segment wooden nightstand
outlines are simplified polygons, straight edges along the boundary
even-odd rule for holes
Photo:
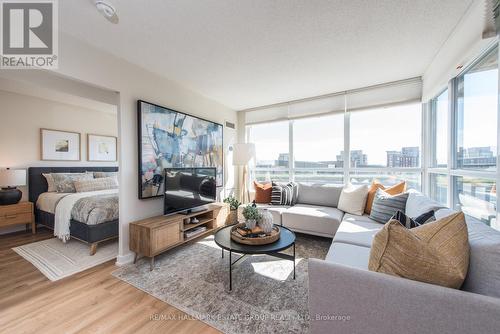
[[[33,203],[29,202],[20,202],[19,204],[0,206],[0,227],[23,224],[25,225],[30,224],[33,235],[36,233],[36,225],[34,217],[33,207]]]

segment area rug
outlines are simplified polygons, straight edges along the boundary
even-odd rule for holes
[[[15,252],[31,263],[51,281],[56,281],[113,259],[118,255],[118,241],[113,241],[101,244],[98,246],[96,254],[92,256],[89,255],[90,249],[89,245],[79,241],[72,239],[65,243],[56,238],[44,240],[13,248]]]
[[[308,313],[308,289],[307,258],[325,258],[332,239],[297,235],[296,248],[296,279],[293,281],[293,262],[264,255],[254,255],[240,261],[233,269],[233,291],[228,291],[228,265],[229,257],[227,251],[225,257],[221,259],[221,250],[213,241],[212,235],[196,243],[181,246],[157,257],[155,267],[151,272],[148,259],[140,259],[137,264],[124,266],[113,272],[114,276],[183,311],[191,317],[202,321],[225,333],[253,333],[307,333],[309,328]],[[152,319],[169,321],[170,315],[158,314]],[[238,255],[233,255],[234,261]],[[285,252],[290,254],[291,249]]]

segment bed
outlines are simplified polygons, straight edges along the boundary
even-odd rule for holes
[[[52,196],[43,207],[46,211],[37,208],[37,202],[41,194],[45,194],[41,197],[47,197],[48,184],[42,173],[82,173],[87,171],[92,172],[114,172],[118,171],[118,167],[31,167],[28,169],[29,191],[29,198],[30,202],[34,203],[36,223],[54,230],[55,215],[53,210],[49,209],[51,201],[58,201],[57,195]],[[96,253],[98,244],[104,241],[113,239],[118,237],[119,225],[119,220],[117,219],[96,224],[88,224],[71,218],[69,227],[70,237],[84,242],[90,244],[90,256]]]

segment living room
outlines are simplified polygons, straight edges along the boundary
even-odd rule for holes
[[[481,0],[359,1],[153,1],[146,3],[117,0],[87,1],[5,1],[0,1],[4,20],[0,74],[1,127],[0,156],[0,332],[74,333],[79,332],[120,333],[395,333],[497,333],[500,328],[500,223],[498,219],[499,146],[498,1]]]

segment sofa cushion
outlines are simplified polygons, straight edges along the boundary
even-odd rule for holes
[[[404,193],[392,196],[379,188],[376,193],[375,199],[373,203],[372,208],[370,215],[370,218],[380,223],[384,224],[388,222],[397,211],[404,211],[406,206],[407,199],[409,195],[408,193]]]
[[[339,199],[343,186],[322,185],[318,184],[314,184],[298,183],[298,194],[297,203],[301,204],[305,204],[321,206],[336,207],[338,206]]]
[[[500,298],[500,232],[491,228],[483,223],[467,217],[467,224],[469,236],[470,256],[469,271],[462,287],[462,290],[489,296]]]
[[[380,232],[376,234],[372,244],[368,268],[370,270],[419,281],[457,289],[461,287],[466,277],[469,264],[469,248],[467,227],[463,213],[459,212],[434,222],[423,225],[412,229],[408,229],[395,220],[389,221]]]
[[[261,203],[268,204],[271,202],[272,184],[270,183],[260,183],[256,181],[254,181],[255,196],[254,199],[256,203]]]
[[[361,246],[338,242],[333,242],[326,256],[325,261],[331,262],[337,264],[348,266],[364,270],[368,270],[368,265],[370,253],[370,248]]]
[[[369,190],[367,185],[363,185],[359,186],[349,186],[344,188],[341,193],[338,204],[338,208],[343,211],[349,213],[358,215],[362,215],[364,213],[368,191]]]
[[[343,212],[335,208],[302,204],[298,204],[289,208],[282,212],[282,225],[298,232],[327,236],[333,236],[337,230],[343,217]]]
[[[445,206],[433,200],[419,192],[411,188],[408,192],[408,198],[406,202],[405,214],[411,217],[415,217],[419,216],[424,213],[432,210],[436,211],[440,209],[445,208]],[[439,218],[436,216],[437,220]]]
[[[334,237],[334,242],[340,242],[367,247],[371,247],[372,241],[376,233],[383,228],[383,225],[372,220],[366,215],[361,216],[349,214],[346,213]]]
[[[268,204],[256,204],[257,208],[268,209],[268,210],[272,215],[274,224],[281,225],[282,221],[281,213],[291,207],[289,206],[276,206]],[[240,222],[244,222],[245,220],[242,214],[243,210],[246,205],[247,204],[243,205],[238,206],[238,221]]]

